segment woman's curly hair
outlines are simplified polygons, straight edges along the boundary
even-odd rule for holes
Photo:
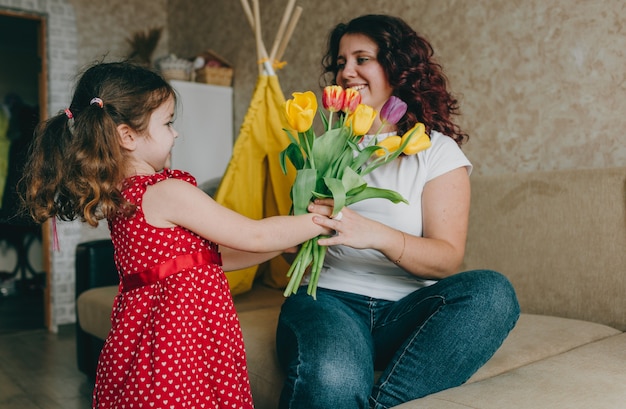
[[[347,34],[364,34],[378,45],[377,59],[387,76],[388,83],[394,88],[394,94],[408,104],[407,112],[397,125],[400,134],[407,131],[418,122],[423,122],[428,130],[436,130],[452,138],[460,145],[468,140],[469,136],[452,120],[452,116],[460,114],[458,100],[447,89],[447,79],[443,72],[441,65],[434,60],[432,46],[427,40],[420,36],[400,18],[384,15],[365,15],[356,18],[347,23],[340,23],[330,32],[326,53],[322,60],[323,70],[322,78],[327,78],[327,74],[332,74],[331,83],[335,83],[338,70],[337,62],[341,37]]]
[[[70,106],[37,127],[21,183],[25,207],[35,221],[42,223],[53,216],[65,220],[80,219],[95,227],[101,219],[113,216],[118,213],[129,214],[135,210],[122,197],[120,189],[127,170],[127,155],[120,145],[117,127],[123,123],[140,133],[147,129],[152,112],[171,97],[176,98],[172,86],[154,71],[126,62],[96,63],[86,70],[78,82]]]

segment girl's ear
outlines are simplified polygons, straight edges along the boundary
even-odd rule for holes
[[[136,148],[137,134],[132,128],[125,124],[122,124],[117,127],[117,131],[119,136],[120,141],[120,145],[127,150],[132,151]]]

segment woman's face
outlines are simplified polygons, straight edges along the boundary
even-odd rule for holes
[[[393,88],[389,85],[386,74],[377,59],[378,45],[365,34],[345,34],[341,39],[339,46],[339,54],[337,60],[338,71],[336,77],[337,84],[345,88],[355,88],[361,95],[363,104],[369,105],[378,112],[393,93]]]

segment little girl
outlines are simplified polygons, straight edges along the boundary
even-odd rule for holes
[[[235,270],[263,262],[308,239],[330,231],[312,222],[313,215],[271,217],[260,220],[251,220],[218,204],[196,186],[195,178],[185,172],[168,169],[169,155],[178,133],[172,126],[176,102],[175,92],[163,78],[147,69],[127,63],[100,63],[89,68],[78,82],[71,105],[63,112],[39,125],[25,174],[26,202],[34,219],[39,222],[57,217],[63,220],[79,219],[95,226],[100,219],[107,218],[115,252],[115,261],[120,277],[120,290],[112,310],[112,328],[100,355],[93,397],[93,408],[253,408],[241,331],[223,270]],[[221,245],[221,256],[216,243]]]

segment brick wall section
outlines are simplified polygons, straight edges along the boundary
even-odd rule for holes
[[[48,114],[54,114],[65,108],[70,100],[73,83],[77,69],[77,33],[74,9],[66,0],[0,0],[0,10],[8,10],[43,16],[47,21],[47,31],[46,35],[48,70]],[[62,235],[61,251],[51,253],[51,274],[50,278],[51,312],[51,321],[50,330],[56,332],[58,325],[75,322],[74,295],[75,270],[74,265],[74,256],[76,244],[81,240],[81,226],[77,223],[59,223],[58,230]]]

